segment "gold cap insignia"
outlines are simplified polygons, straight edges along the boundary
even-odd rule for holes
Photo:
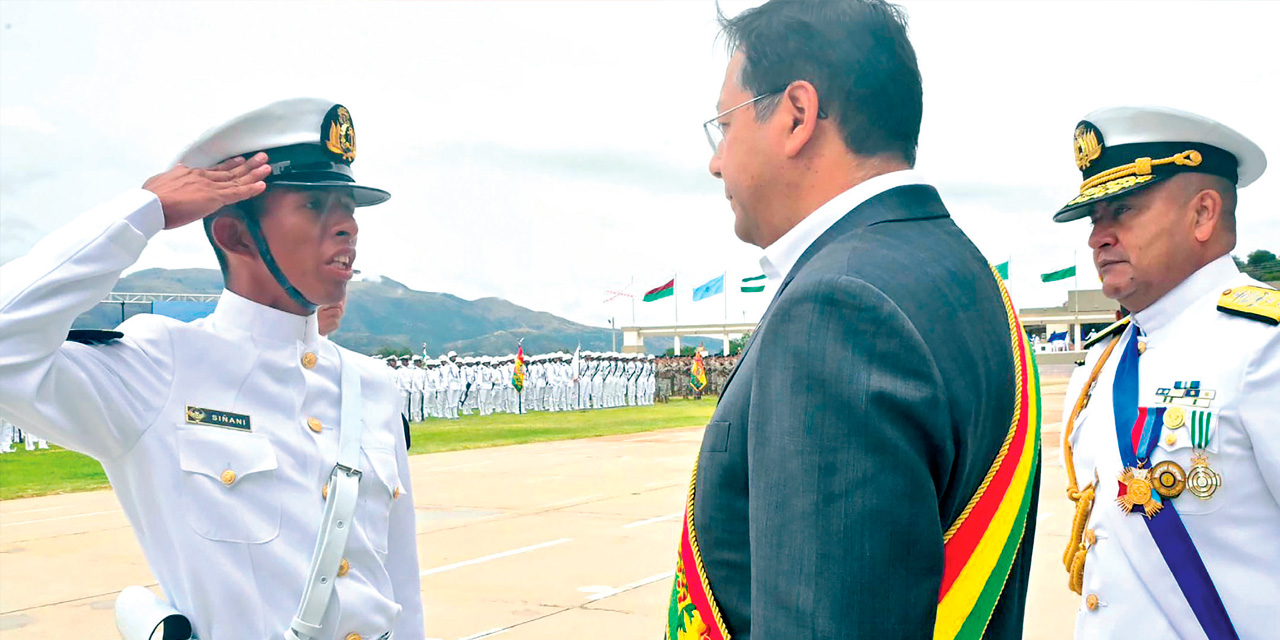
[[[326,115],[322,124],[322,134],[325,138],[325,144],[328,150],[339,156],[348,163],[354,162],[356,155],[356,143],[353,122],[348,109],[340,105],[334,105]]]
[[[1088,168],[1101,154],[1103,147],[1102,134],[1093,124],[1087,121],[1083,121],[1078,124],[1074,134],[1074,150],[1077,167],[1082,171]]]

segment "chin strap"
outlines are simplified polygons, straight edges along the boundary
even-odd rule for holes
[[[275,280],[292,300],[309,312],[314,311],[318,306],[310,301],[295,287],[289,281],[276,262],[260,226],[259,221],[256,215],[245,215],[244,219],[246,226],[256,245],[259,253],[265,265]]]

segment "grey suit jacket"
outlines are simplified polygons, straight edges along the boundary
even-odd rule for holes
[[[943,535],[982,482],[1008,431],[1014,409],[1015,375],[1005,308],[986,260],[952,221],[933,187],[895,187],[852,210],[810,246],[786,277],[727,384],[704,438],[699,456],[694,521],[707,576],[733,640],[932,638],[942,572]],[[1037,501],[1035,494],[1022,546],[986,637],[1019,638]]]

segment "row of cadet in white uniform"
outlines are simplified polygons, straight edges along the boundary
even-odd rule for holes
[[[38,436],[21,431],[17,427],[2,416],[0,416],[0,454],[16,452],[14,445],[20,442],[24,443],[27,451],[49,448],[47,440]]]
[[[540,411],[556,412],[654,404],[656,368],[653,355],[583,352],[576,357],[562,352],[529,356],[525,360],[523,385],[519,392],[515,386],[515,355],[500,357],[459,357],[452,351],[438,359],[425,360],[420,356],[387,356],[386,363],[395,369],[402,400],[402,412],[410,421],[420,421],[427,417],[453,419],[479,411],[480,415]]]

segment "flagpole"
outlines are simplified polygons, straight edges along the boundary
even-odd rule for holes
[[[730,349],[729,337],[727,325],[728,325],[728,296],[727,273],[727,268],[722,274],[721,278],[724,300],[724,342],[722,354],[728,357]]]
[[[677,276],[673,275],[672,280],[672,294],[675,320],[675,324],[678,325],[679,324],[678,317],[678,293],[675,281],[676,277]]]
[[[1073,289],[1078,290],[1078,251],[1073,249]]]

